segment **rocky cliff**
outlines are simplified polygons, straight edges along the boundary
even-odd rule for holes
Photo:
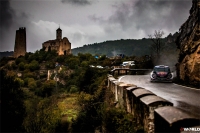
[[[177,36],[176,44],[179,49],[180,49],[179,58],[177,66],[177,74],[178,78],[186,83],[197,86],[199,87],[200,83],[200,0],[193,0],[192,2],[192,6],[190,10],[190,15],[185,23],[180,27],[179,32],[180,33],[178,37]]]

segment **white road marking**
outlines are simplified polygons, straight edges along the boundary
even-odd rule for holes
[[[120,80],[124,77],[126,76],[121,76],[118,80],[120,83]]]
[[[173,83],[175,85],[187,88],[195,90],[199,90],[200,92],[200,89],[189,87],[177,84]]]

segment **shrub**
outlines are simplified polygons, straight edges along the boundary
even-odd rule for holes
[[[34,72],[24,71],[24,76],[22,77],[27,78],[34,78],[35,80],[36,76]]]
[[[15,82],[16,80],[19,84],[21,88],[22,87],[24,86],[24,81],[23,80],[19,78],[15,78]]]
[[[136,123],[133,120],[133,116],[130,114],[126,114],[128,113],[124,111],[117,108],[113,108],[106,110],[104,114],[104,118],[103,122],[105,127],[107,131],[108,132],[123,133],[121,132],[126,133],[131,133],[135,132],[135,127]]]
[[[26,102],[26,106],[27,106],[26,110],[27,114],[24,120],[23,125],[27,133],[53,133],[58,125],[61,119],[61,113],[57,106],[54,98],[46,98],[44,99],[33,99]]]
[[[76,86],[72,85],[70,88],[69,92],[72,93],[77,93],[78,92],[78,88]]]
[[[29,68],[31,71],[38,70],[40,67],[38,61],[34,60],[30,62],[32,63],[29,64]]]
[[[22,129],[22,124],[25,112],[25,110],[23,102],[24,98],[24,94],[22,90],[20,89],[20,85],[18,81],[13,79],[15,78],[11,76],[5,76],[7,75],[5,71],[4,70],[0,70],[0,86],[1,104],[1,128],[1,132],[23,132]]]
[[[23,71],[25,68],[25,64],[22,62],[20,62],[18,66],[19,70]]]
[[[21,63],[22,62],[26,62],[25,58],[21,56],[19,57],[15,60],[15,64],[17,65]]]
[[[29,78],[28,81],[28,88],[31,90],[35,90],[37,86],[36,82],[33,78]]]
[[[12,69],[15,69],[13,70],[17,69],[17,66],[14,61],[11,65]]]
[[[47,80],[49,81],[45,81],[42,85],[42,87],[37,89],[36,94],[39,96],[43,97],[47,97],[51,96],[53,92],[56,88],[56,81],[52,80]]]

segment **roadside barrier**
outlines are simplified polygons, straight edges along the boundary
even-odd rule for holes
[[[156,95],[150,91],[133,84],[126,84],[122,82],[120,82],[111,75],[108,75],[108,89],[110,89],[113,94],[115,103],[117,103],[114,105],[118,108],[124,109],[127,113],[131,113],[134,117],[137,123],[138,128],[139,127],[143,127],[144,131],[148,133],[161,132],[180,132],[186,130],[190,130],[194,129],[199,130],[198,126],[200,126],[200,120],[191,115],[184,111],[175,107],[173,107],[173,103],[170,102]]]

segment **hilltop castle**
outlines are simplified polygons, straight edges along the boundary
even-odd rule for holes
[[[16,30],[15,44],[14,51],[14,57],[16,58],[20,56],[20,55],[24,56],[26,52],[26,28],[24,27],[20,27],[19,30]]]
[[[60,26],[56,31],[56,38],[55,40],[51,40],[47,41],[42,44],[42,47],[46,49],[44,50],[47,51],[56,50],[59,56],[60,55],[67,55],[71,54],[71,44],[67,38],[65,36],[62,40],[62,29],[61,31]]]

